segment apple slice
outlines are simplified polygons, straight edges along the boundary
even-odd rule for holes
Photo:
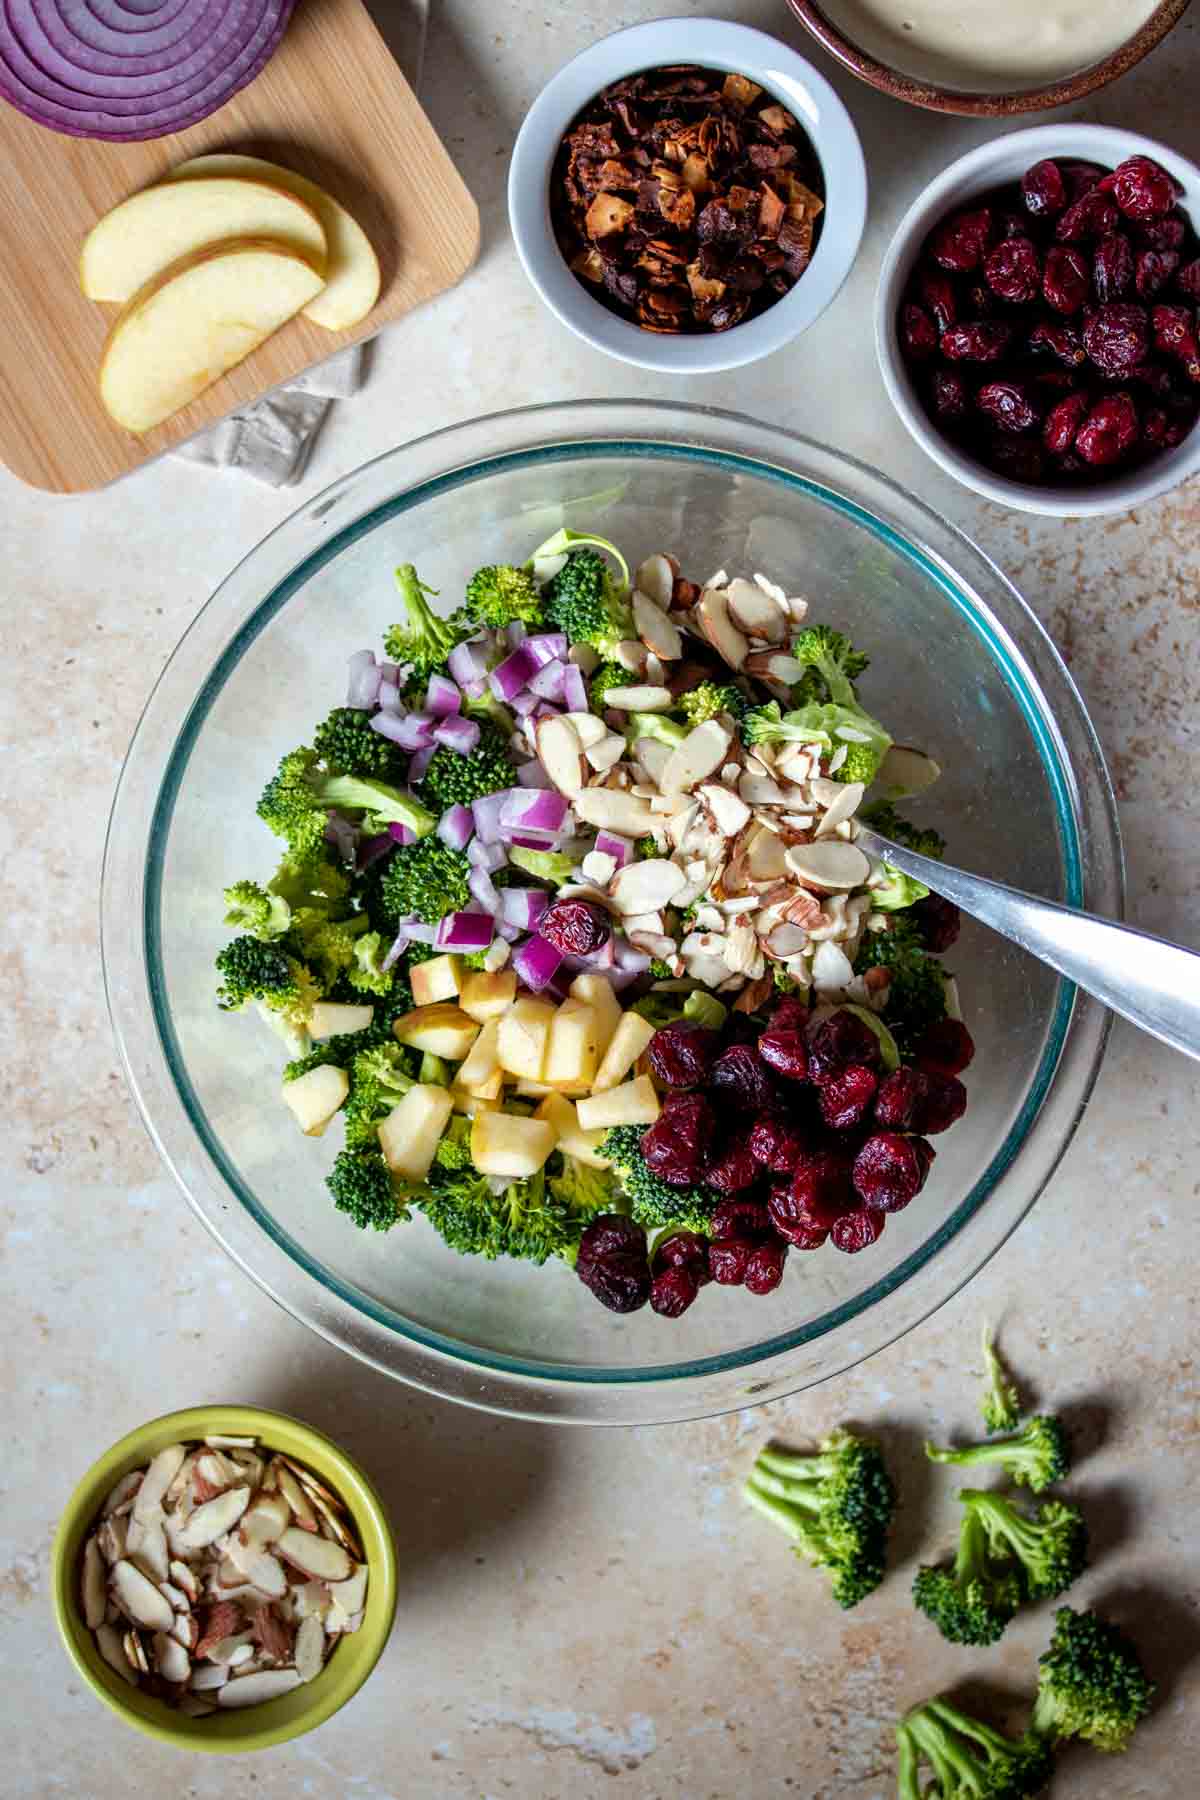
[[[449,954],[432,958],[410,968],[409,979],[415,1003],[418,1007],[459,998],[462,982],[462,957]]]
[[[480,1174],[522,1180],[534,1174],[544,1165],[556,1142],[556,1131],[547,1120],[499,1112],[478,1113],[473,1123],[471,1139],[471,1159]]]
[[[457,1005],[447,1001],[418,1007],[397,1019],[393,1025],[393,1034],[399,1042],[417,1050],[457,1062],[466,1057],[479,1031],[479,1024]]]
[[[221,242],[243,238],[266,239],[294,251],[323,273],[326,265],[326,235],[316,211],[301,199],[259,180],[223,176],[148,188],[130,197],[102,217],[86,237],[80,257],[80,283],[85,296],[99,301],[124,303],[174,263]]]
[[[593,1083],[593,1095],[616,1087],[628,1074],[648,1046],[657,1029],[638,1014],[631,1011],[623,1014],[605,1053]]]
[[[381,1123],[378,1129],[379,1140],[385,1161],[391,1173],[404,1181],[415,1183],[424,1181],[432,1164],[438,1143],[453,1111],[453,1100],[448,1090],[433,1084],[416,1084]]]
[[[321,1001],[313,1005],[309,1025],[310,1034],[315,1041],[338,1035],[355,1033],[370,1026],[373,1019],[374,1005]],[[417,965],[422,968],[428,965]]]
[[[328,330],[344,330],[360,322],[374,307],[380,288],[380,267],[367,235],[351,214],[323,189],[295,171],[255,157],[220,152],[190,159],[172,172],[171,181],[222,175],[259,177],[299,198],[314,211],[323,228],[327,247],[326,288],[304,311],[306,317]]]
[[[347,1097],[349,1090],[349,1080],[345,1071],[330,1063],[313,1069],[291,1081],[284,1082],[281,1090],[283,1101],[292,1112],[306,1135],[321,1136]]]
[[[576,1107],[569,1098],[560,1093],[553,1093],[543,1098],[534,1116],[550,1124],[556,1135],[557,1147],[565,1154],[594,1168],[606,1169],[611,1166],[608,1160],[599,1154],[599,1144],[607,1134],[607,1127],[586,1132],[579,1125]]]
[[[657,1094],[649,1077],[641,1074],[630,1081],[579,1100],[576,1109],[580,1126],[586,1131],[626,1124],[652,1124],[657,1118],[661,1109]]]
[[[266,240],[246,239],[223,242],[169,267],[133,297],[113,325],[101,361],[99,381],[103,404],[115,422],[136,433],[148,431],[197,397],[315,297],[324,283],[321,273],[307,258]]]

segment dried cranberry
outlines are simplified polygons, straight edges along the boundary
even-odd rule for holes
[[[650,1040],[647,1053],[651,1071],[660,1083],[668,1087],[682,1089],[696,1087],[705,1081],[719,1050],[720,1040],[717,1033],[689,1020],[678,1020],[659,1029]]]
[[[1060,159],[1059,166],[1066,186],[1068,203],[1073,203],[1096,187],[1107,172],[1100,164],[1081,159]]]
[[[675,1266],[667,1268],[652,1278],[649,1293],[650,1306],[657,1315],[669,1318],[676,1318],[682,1315],[698,1296],[699,1285],[692,1271],[687,1266]]]
[[[982,385],[976,395],[976,407],[999,428],[1012,433],[1019,433],[1030,430],[1038,423],[1040,415],[1032,402],[1027,388],[1017,381],[995,381]]]
[[[1043,479],[1045,468],[1044,456],[1040,444],[1025,437],[994,431],[986,441],[976,447],[977,453],[995,470],[1009,480],[1035,486]]]
[[[1109,466],[1116,462],[1137,443],[1139,434],[1138,416],[1131,396],[1123,391],[1103,397],[1089,413],[1076,438],[1075,449],[1086,463],[1092,466]]]
[[[1158,399],[1167,400],[1176,395],[1177,389],[1172,370],[1165,364],[1149,360],[1130,372],[1130,378],[1143,384],[1146,389]]]
[[[1179,269],[1175,285],[1180,292],[1196,301],[1200,301],[1200,256]]]
[[[925,360],[937,352],[938,346],[938,332],[928,312],[921,306],[907,302],[901,309],[900,322],[901,345],[904,353],[910,360],[917,361]]]
[[[1064,210],[1067,204],[1067,191],[1063,176],[1057,164],[1052,159],[1044,159],[1028,169],[1022,177],[1021,190],[1025,206],[1030,214],[1039,219],[1052,217]]]
[[[1061,368],[1046,368],[1035,371],[1031,380],[1031,387],[1036,405],[1051,404],[1075,390],[1075,378],[1069,370]]]
[[[931,894],[914,905],[910,915],[917,927],[925,948],[937,955],[952,946],[958,937],[961,923],[961,915],[957,905],[937,895]]]
[[[880,1058],[879,1040],[875,1032],[854,1013],[841,1007],[828,1016],[815,1031],[809,1045],[809,1069],[812,1082],[820,1085],[835,1078],[852,1065],[859,1065],[871,1070],[878,1070]]]
[[[1200,350],[1198,346],[1193,313],[1188,307],[1177,305],[1156,305],[1152,311],[1152,320],[1155,348],[1184,362],[1187,373],[1192,380],[1200,381]]]
[[[936,229],[930,241],[930,252],[935,262],[944,270],[960,273],[972,270],[982,262],[993,240],[994,230],[993,215],[988,207],[954,214]]]
[[[700,1285],[704,1285],[710,1278],[708,1271],[708,1239],[696,1232],[680,1229],[659,1238],[655,1243],[650,1260],[651,1272],[656,1275],[666,1268],[685,1266],[691,1270]]]
[[[1134,254],[1128,238],[1120,232],[1110,232],[1097,244],[1093,258],[1093,284],[1097,298],[1102,304],[1126,298],[1134,282]]]
[[[1084,330],[1084,343],[1088,356],[1106,375],[1119,376],[1126,374],[1144,360],[1149,348],[1149,324],[1145,307],[1134,304],[1109,304],[1098,307],[1088,320]]]
[[[1043,293],[1046,300],[1056,311],[1068,315],[1077,312],[1087,299],[1090,286],[1088,267],[1085,258],[1078,250],[1056,246],[1047,251],[1043,283]]]
[[[1071,204],[1058,220],[1055,230],[1056,239],[1062,244],[1073,244],[1100,238],[1115,229],[1119,221],[1118,209],[1111,199],[1097,190],[1090,190]]]
[[[796,1170],[787,1189],[775,1189],[768,1204],[772,1222],[781,1235],[788,1236],[786,1221],[797,1219],[806,1224],[827,1228],[853,1201],[850,1189],[851,1157],[842,1151],[831,1148],[814,1152],[803,1160]]]
[[[1036,248],[1028,237],[1014,237],[1000,243],[988,255],[984,269],[985,280],[992,291],[1003,300],[1020,304],[1027,303],[1037,297],[1041,282],[1041,264]]]
[[[798,1126],[777,1114],[765,1113],[756,1120],[750,1132],[749,1145],[751,1153],[756,1163],[774,1173],[786,1174],[792,1171],[808,1147],[808,1139]]]
[[[927,1168],[913,1138],[892,1132],[879,1132],[868,1138],[854,1160],[852,1178],[854,1188],[867,1208],[882,1212],[899,1211],[908,1205],[921,1189]]]
[[[1089,410],[1089,400],[1086,394],[1077,392],[1066,397],[1052,408],[1047,416],[1043,429],[1043,440],[1048,450],[1057,455],[1064,455],[1073,448],[1077,434]]]
[[[598,906],[583,900],[571,898],[555,902],[543,913],[537,932],[565,955],[588,955],[607,944],[611,936],[611,922],[607,914]]]
[[[709,1265],[714,1283],[720,1285],[735,1286],[744,1284],[750,1260],[759,1244],[754,1240],[732,1237],[725,1239],[714,1239],[709,1246]]]
[[[957,322],[958,310],[957,298],[953,282],[947,275],[936,269],[926,268],[920,272],[918,284],[921,301],[932,317],[940,333]]]
[[[943,420],[956,421],[966,416],[969,404],[969,391],[963,378],[953,370],[938,369],[933,376],[932,395],[935,413]]]
[[[973,1040],[963,1021],[947,1017],[930,1024],[916,1046],[916,1061],[920,1069],[948,1075],[957,1075],[972,1062],[975,1052]]]
[[[758,1296],[765,1296],[780,1285],[788,1252],[788,1245],[777,1238],[758,1245],[753,1251],[747,1263],[744,1279],[744,1284],[749,1292]]]
[[[918,1071],[912,1067],[901,1066],[887,1076],[881,1084],[875,1097],[874,1116],[878,1125],[887,1131],[904,1132],[910,1128],[920,1088]]]
[[[1036,325],[1030,333],[1029,342],[1031,350],[1036,351],[1044,348],[1068,366],[1078,366],[1084,362],[1085,356],[1081,335],[1075,327],[1054,321],[1043,321]]]
[[[747,1045],[756,1046],[761,1027],[758,1021],[744,1012],[736,1012],[730,1011],[722,1028],[722,1038],[724,1048]]]
[[[870,1246],[882,1235],[886,1222],[883,1212],[869,1210],[864,1208],[845,1213],[830,1230],[830,1240],[838,1249],[848,1254],[854,1254]]]
[[[981,362],[997,361],[1007,350],[1012,338],[1012,326],[996,321],[976,320],[955,326],[943,334],[941,344],[943,354],[952,361],[967,360]]]
[[[646,1246],[645,1228],[624,1214],[600,1214],[590,1221],[581,1236],[577,1262],[633,1252],[644,1255]]]
[[[1141,250],[1137,255],[1135,267],[1135,286],[1138,296],[1143,299],[1152,299],[1158,295],[1177,271],[1180,261],[1179,253],[1174,251]]]
[[[600,1215],[585,1228],[581,1236],[575,1272],[592,1294],[611,1311],[628,1314],[642,1307],[650,1296],[651,1278],[646,1253],[645,1234],[641,1227],[617,1215]]]
[[[775,1073],[790,1081],[804,1081],[808,1075],[808,1051],[803,1031],[795,1027],[780,1027],[772,1023],[771,1028],[760,1036],[758,1043],[758,1055]]]
[[[936,1135],[949,1129],[964,1114],[967,1104],[966,1088],[957,1077],[922,1069],[911,1129],[925,1135]]]
[[[786,995],[779,1001],[769,1018],[772,1029],[804,1031],[810,1017],[810,1009],[808,1001],[796,995]]]
[[[826,1126],[833,1131],[847,1131],[855,1129],[861,1122],[874,1096],[878,1084],[876,1075],[871,1069],[853,1064],[820,1087],[819,1096],[821,1115]]]
[[[1148,447],[1157,450],[1177,447],[1190,430],[1190,422],[1171,418],[1162,407],[1153,407],[1144,414],[1142,420],[1142,437]]]
[[[739,1137],[721,1148],[704,1169],[703,1181],[723,1194],[739,1192],[752,1186],[761,1173],[746,1139]]]
[[[721,1053],[710,1069],[708,1083],[710,1091],[731,1102],[740,1110],[756,1114],[768,1106],[774,1097],[775,1091],[767,1069],[753,1046],[747,1044],[732,1046]]]
[[[715,1208],[710,1221],[712,1237],[717,1240],[736,1237],[752,1239],[768,1235],[772,1229],[766,1203],[762,1200],[738,1199],[720,1201]]]
[[[1123,214],[1130,219],[1145,220],[1166,216],[1175,204],[1176,184],[1166,170],[1146,156],[1134,156],[1127,159],[1098,183],[1099,190],[1111,194]]]
[[[1167,216],[1151,220],[1133,222],[1132,228],[1137,242],[1147,248],[1166,251],[1181,251],[1188,236],[1186,223],[1177,211]]]
[[[675,1093],[667,1097],[658,1119],[648,1129],[641,1139],[642,1153],[649,1169],[670,1185],[685,1186],[697,1181],[706,1162],[715,1132],[715,1118],[707,1101],[700,1095]]]

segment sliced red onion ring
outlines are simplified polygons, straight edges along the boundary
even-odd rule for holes
[[[437,927],[435,947],[443,950],[469,952],[488,949],[495,934],[493,918],[485,913],[461,911],[448,914]]]
[[[369,721],[371,728],[406,750],[415,751],[434,746],[435,741],[435,722],[419,714],[409,714],[398,716],[389,712],[381,712],[373,715]]]
[[[474,683],[483,682],[487,673],[487,646],[483,639],[472,639],[459,644],[448,654],[447,663],[450,674],[459,685],[465,688]]]
[[[346,707],[358,710],[369,710],[376,702],[381,680],[381,674],[372,651],[364,650],[352,655],[348,661],[348,678]]]
[[[502,844],[486,845],[476,836],[471,839],[466,848],[468,862],[474,867],[482,868],[492,875],[508,864],[508,856]]]
[[[531,888],[508,888],[499,892],[499,915],[502,920],[528,931],[535,930],[539,921],[549,904],[549,897],[544,890]]]
[[[478,746],[482,729],[477,721],[454,714],[445,717],[434,729],[434,741],[462,755],[468,755]]]
[[[454,804],[443,814],[436,828],[436,835],[452,849],[461,850],[465,848],[475,832],[474,822],[470,809],[463,804]]]
[[[624,867],[632,859],[634,852],[633,841],[626,837],[606,831],[599,831],[597,835],[594,848],[599,852],[614,857],[618,867]]]
[[[520,980],[535,993],[552,982],[563,960],[563,953],[543,938],[534,935],[520,945],[513,955],[512,964]]]
[[[460,713],[462,694],[455,683],[440,675],[433,675],[428,682],[424,703],[425,711],[439,719]]]
[[[574,663],[566,662],[563,684],[563,703],[569,712],[581,712],[589,710],[589,698],[586,682],[580,669]]]
[[[515,789],[505,790],[505,797],[499,816],[501,827],[515,827],[527,832],[557,834],[562,830],[569,808],[567,797],[554,789]]]

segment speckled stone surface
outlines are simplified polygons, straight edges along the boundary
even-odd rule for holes
[[[992,128],[912,113],[833,73],[864,135],[873,181],[870,235],[835,308],[799,344],[752,370],[674,387],[593,355],[546,317],[522,280],[501,207],[508,146],[525,107],[547,74],[595,33],[596,8],[448,1],[435,18],[425,67],[427,104],[484,208],[485,254],[469,281],[379,343],[368,393],[336,411],[302,491],[280,495],[168,461],[101,495],[53,501],[0,476],[0,565],[5,570],[3,825],[3,1450],[0,1566],[6,1794],[406,1800],[493,1797],[882,1800],[893,1792],[890,1726],[904,1706],[949,1685],[1011,1707],[1028,1688],[1050,1609],[1025,1618],[988,1654],[950,1648],[910,1611],[906,1587],[921,1546],[948,1541],[954,1484],[929,1478],[919,1441],[974,1424],[973,1343],[981,1311],[1000,1321],[1014,1363],[1073,1424],[1081,1462],[1072,1485],[1093,1520],[1094,1567],[1072,1598],[1106,1597],[1138,1629],[1163,1694],[1157,1714],[1123,1762],[1066,1754],[1053,1791],[1064,1800],[1190,1800],[1199,1785],[1196,1282],[1200,1151],[1193,1067],[1118,1026],[1092,1106],[1050,1193],[972,1287],[911,1336],[855,1372],[774,1408],[678,1428],[588,1434],[506,1423],[437,1404],[365,1372],[279,1313],[209,1242],[160,1166],[124,1091],[107,1025],[97,951],[96,895],[106,814],[123,751],[154,677],[195,611],[230,567],[303,497],[399,439],[497,407],[576,395],[668,394],[735,407],[834,441],[907,483],[970,532],[1015,579],[1059,643],[1087,699],[1118,783],[1134,921],[1197,945],[1200,483],[1131,516],[1085,527],[1007,516],[951,485],[912,448],[891,415],[874,368],[867,317],[878,263],[890,229],[919,184]],[[178,1757],[123,1730],[76,1682],[56,1639],[46,1585],[57,1510],[81,1471],[117,1435],[158,1411],[218,1396],[284,1406],[335,1432],[376,1476],[395,1513],[402,1575],[396,1631],[374,1680],[341,1715],[298,1745],[235,1763]],[[751,1451],[769,1431],[801,1439],[846,1418],[881,1425],[906,1496],[892,1581],[853,1615],[838,1614],[769,1528],[746,1516],[736,1491]],[[1137,72],[1078,115],[1143,129],[1200,158],[1200,18],[1189,18]],[[783,4],[723,8],[801,43]],[[612,28],[658,10],[629,3],[599,10]]]

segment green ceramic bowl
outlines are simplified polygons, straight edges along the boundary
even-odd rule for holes
[[[353,1696],[371,1674],[387,1642],[395,1611],[396,1575],[393,1538],[381,1498],[357,1464],[321,1432],[289,1416],[250,1406],[208,1405],[170,1413],[127,1434],[91,1467],[73,1493],[58,1524],[52,1552],[52,1583],[56,1620],[68,1653],[81,1677],[108,1707],[131,1726],[160,1741],[190,1752],[243,1753],[260,1750],[301,1736],[330,1718]],[[370,1572],[363,1622],[358,1632],[342,1638],[316,1680],[261,1706],[192,1719],[127,1684],[104,1662],[84,1622],[78,1605],[78,1572],[83,1543],[109,1490],[124,1473],[147,1464],[158,1451],[174,1442],[199,1439],[213,1434],[256,1435],[268,1449],[284,1452],[310,1467],[342,1498],[353,1518]]]

